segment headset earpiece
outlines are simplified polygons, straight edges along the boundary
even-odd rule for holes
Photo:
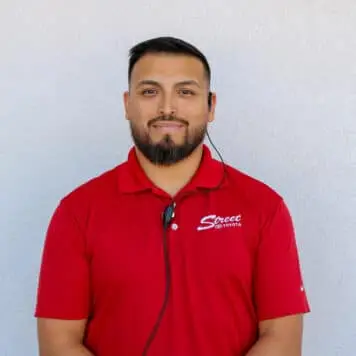
[[[208,104],[209,112],[211,110],[212,102],[212,92],[209,92],[208,97]]]

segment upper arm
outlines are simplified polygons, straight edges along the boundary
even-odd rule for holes
[[[86,319],[78,320],[64,320],[45,318],[38,318],[37,322],[39,349],[41,355],[61,355],[65,352],[82,344],[84,336],[86,324]]]
[[[47,318],[67,320],[78,320],[87,319],[89,315],[90,301],[89,264],[86,249],[86,244],[85,237],[79,226],[77,221],[68,209],[67,205],[62,202],[56,210],[50,222],[45,241],[41,267],[40,272],[35,316],[39,318]]]
[[[282,199],[272,215],[265,224],[261,231],[260,240],[256,257],[256,266],[254,282],[254,298],[258,320],[260,321],[274,319],[292,315],[305,313],[309,311],[309,307],[305,291],[303,285],[302,276],[293,225],[291,217],[285,204]]]
[[[301,314],[297,314],[279,318],[261,321],[259,324],[259,338],[270,337],[284,345],[290,350],[290,354],[300,355],[302,346],[303,321],[303,317]]]

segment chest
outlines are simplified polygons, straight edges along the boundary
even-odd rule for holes
[[[162,212],[170,202],[159,199],[138,199],[134,201],[122,202],[97,212],[94,216],[88,232],[92,277],[95,285],[101,288],[109,288],[122,291],[133,290],[140,292],[148,291],[152,288],[159,290],[164,284],[165,273],[163,240],[166,238],[173,277],[180,280],[189,278],[198,282],[217,283],[236,283],[251,288],[258,235],[257,217],[237,201],[218,200],[210,196],[203,196],[199,198],[189,198],[176,202],[173,219],[165,232],[162,223]]]

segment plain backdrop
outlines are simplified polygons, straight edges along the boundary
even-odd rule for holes
[[[123,114],[122,93],[127,87],[127,61],[129,48],[139,41],[162,35],[173,35],[192,42],[207,55],[213,70],[213,88],[218,94],[217,118],[211,127],[212,138],[227,162],[272,186],[286,199],[294,218],[304,277],[312,311],[305,319],[304,356],[354,356],[356,341],[356,80],[356,0],[268,0],[186,0],[176,1],[154,0],[149,1],[77,0],[0,0],[0,355],[5,356],[37,356],[36,325],[33,316],[38,274],[44,237],[48,222],[59,199],[78,185],[125,160],[131,143],[128,126]]]

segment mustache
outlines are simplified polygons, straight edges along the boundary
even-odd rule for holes
[[[177,122],[184,125],[188,126],[189,123],[185,120],[180,118],[175,117],[171,115],[163,115],[149,120],[148,124],[149,126],[153,125],[157,122],[161,122],[165,121],[170,122]]]

